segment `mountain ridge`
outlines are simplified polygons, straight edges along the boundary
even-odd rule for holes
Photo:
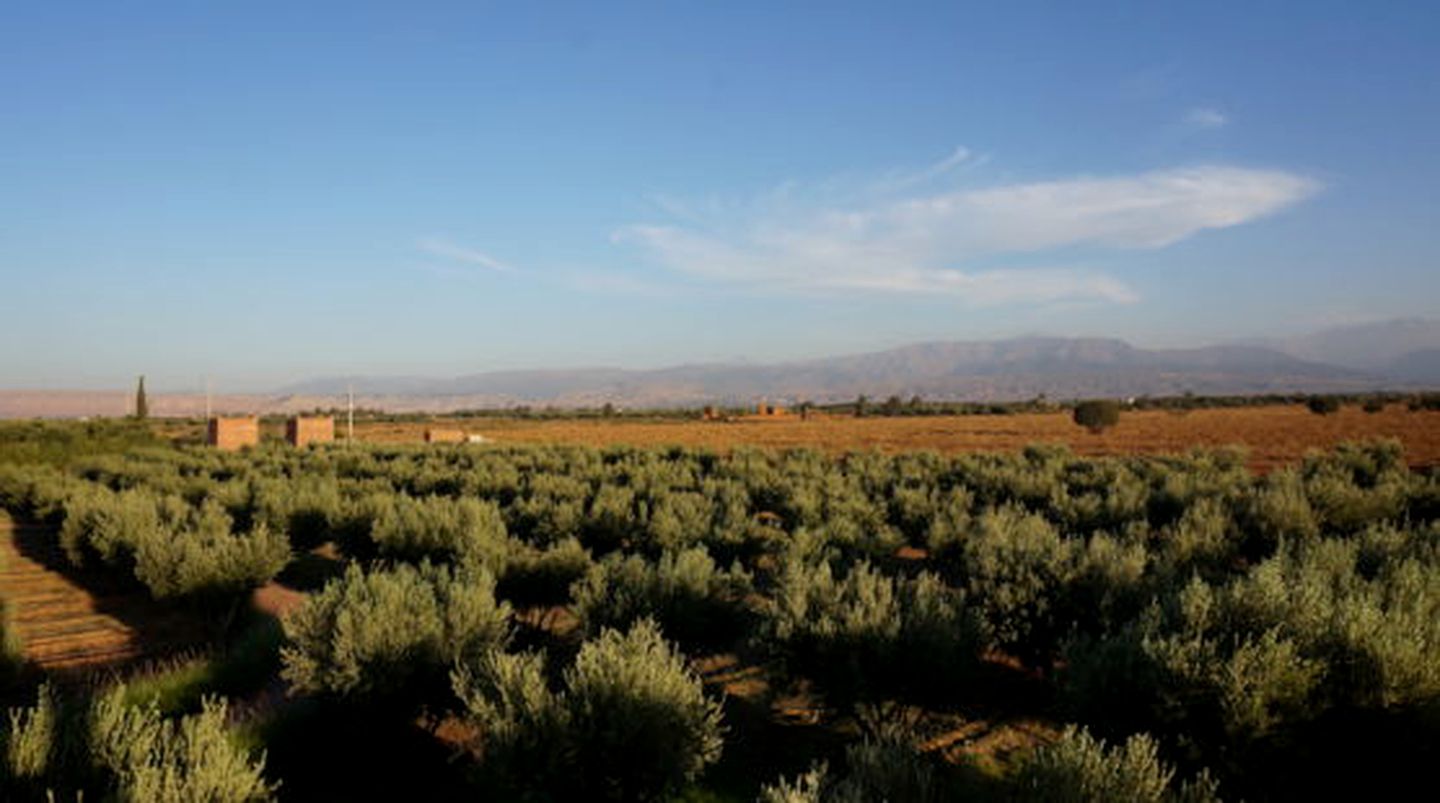
[[[603,402],[673,406],[700,403],[735,403],[766,397],[781,400],[839,401],[857,396],[917,395],[963,400],[990,401],[1047,395],[1057,397],[1081,395],[1159,395],[1167,393],[1233,393],[1359,391],[1388,383],[1385,378],[1300,358],[1258,345],[1235,344],[1175,349],[1143,349],[1116,338],[1026,337],[983,341],[931,341],[872,352],[771,363],[696,363],[653,369],[596,368],[482,372],[416,384],[411,377],[398,387],[382,376],[348,380],[361,394],[382,396],[483,397],[515,403],[547,403],[570,405]],[[279,392],[292,395],[332,395],[346,390],[339,380],[318,379],[286,386]]]

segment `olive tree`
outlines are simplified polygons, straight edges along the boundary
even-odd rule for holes
[[[1120,416],[1120,405],[1112,400],[1090,400],[1080,402],[1075,405],[1072,415],[1075,423],[1086,428],[1091,432],[1097,434],[1118,424]]]
[[[683,656],[664,640],[654,622],[644,619],[625,632],[609,629],[582,645],[573,663],[562,671],[558,690],[547,683],[543,657],[534,654],[508,655],[493,651],[464,663],[451,675],[454,686],[480,736],[482,754],[481,777],[514,798],[556,799],[659,800],[695,779],[720,757],[724,736],[720,704],[705,695],[700,679],[687,667]]]
[[[510,636],[510,606],[494,598],[495,581],[486,570],[458,570],[422,563],[419,567],[404,565],[367,572],[354,565],[282,620],[289,644],[282,649],[282,675],[297,691],[351,698],[379,697],[424,698],[430,684],[443,677],[452,663],[506,644]]]

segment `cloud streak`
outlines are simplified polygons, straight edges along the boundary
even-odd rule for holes
[[[1184,119],[1187,124],[1200,128],[1210,129],[1221,128],[1228,124],[1229,120],[1228,116],[1218,109],[1207,107],[1197,107],[1189,110],[1186,114]]]
[[[421,239],[418,243],[419,249],[429,255],[496,272],[505,273],[516,272],[515,267],[479,250],[462,246],[441,238],[430,237]]]
[[[1321,187],[1311,179],[1283,171],[1221,166],[1177,168],[1110,177],[1091,177],[941,190],[932,186],[971,156],[964,149],[899,183],[893,175],[880,179],[864,197],[815,198],[789,184],[746,203],[686,205],[676,223],[631,225],[615,232],[611,240],[634,248],[664,268],[693,277],[765,290],[800,292],[830,290],[947,295],[978,304],[1089,300],[1122,303],[1136,300],[1136,294],[1117,279],[1076,268],[1056,267],[1053,252],[1077,248],[1126,250],[1162,248],[1205,231],[1243,224],[1282,210],[1314,194]],[[1044,267],[983,269],[986,260],[1023,261],[1037,257]]]

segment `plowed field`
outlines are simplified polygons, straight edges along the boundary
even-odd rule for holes
[[[193,643],[202,628],[182,613],[155,604],[140,590],[111,593],[88,590],[68,574],[53,529],[15,523],[0,513],[0,596],[8,605],[11,623],[21,640],[25,659],[46,672],[81,670],[164,655]]]
[[[1262,471],[1299,460],[1310,450],[1326,450],[1341,442],[1393,437],[1402,443],[1412,466],[1440,465],[1440,411],[1410,411],[1401,405],[1393,405],[1373,415],[1351,405],[1328,417],[1314,414],[1299,405],[1197,410],[1187,412],[1151,411],[1125,412],[1117,427],[1096,436],[1075,425],[1067,412],[1007,415],[854,418],[845,416],[716,422],[673,420],[572,420],[476,419],[459,422],[462,428],[500,443],[666,446],[675,445],[726,450],[739,446],[791,448],[805,447],[836,451],[876,448],[886,451],[929,449],[947,453],[975,451],[1013,451],[1035,443],[1065,443],[1079,454],[1094,456],[1177,453],[1197,448],[1237,445],[1248,449],[1250,466]],[[367,441],[392,442],[421,441],[426,423],[370,424],[357,428],[357,438]]]

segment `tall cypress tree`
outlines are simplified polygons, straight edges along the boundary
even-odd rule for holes
[[[135,417],[142,420],[148,418],[148,403],[145,390],[144,381],[144,377],[142,374],[138,380],[135,402]]]

